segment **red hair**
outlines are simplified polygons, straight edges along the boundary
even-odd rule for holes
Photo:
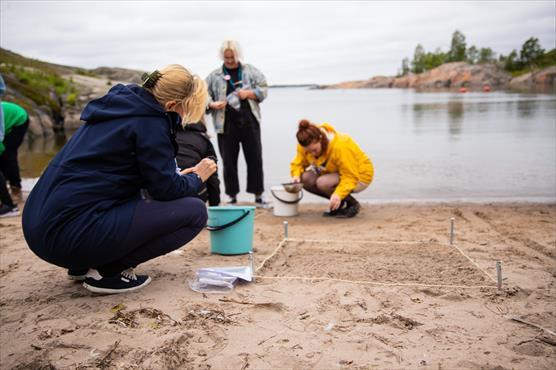
[[[299,122],[297,134],[296,135],[298,142],[302,147],[306,147],[312,143],[320,141],[322,148],[321,154],[326,153],[328,145],[328,139],[326,135],[319,127],[307,120],[305,118]]]

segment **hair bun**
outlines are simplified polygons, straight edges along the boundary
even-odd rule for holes
[[[308,120],[304,119],[299,122],[299,129],[306,129],[310,127],[311,125],[311,124]]]

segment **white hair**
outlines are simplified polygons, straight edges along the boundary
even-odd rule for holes
[[[220,49],[220,57],[223,61],[224,57],[224,54],[226,50],[230,50],[233,52],[235,60],[240,62],[243,58],[241,48],[238,42],[234,40],[227,40],[222,43],[222,45]]]

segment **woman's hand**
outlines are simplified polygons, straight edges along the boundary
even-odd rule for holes
[[[226,106],[227,102],[228,101],[215,101],[217,102],[212,102],[208,105],[210,109],[219,110],[223,109]]]
[[[196,173],[204,183],[212,174],[216,173],[217,167],[216,163],[213,159],[205,158],[199,162],[195,167],[191,167],[180,171],[180,175],[186,175],[190,173]]]
[[[185,175],[191,173],[195,171],[195,167],[189,167],[191,168],[187,168],[180,171],[180,175]]]
[[[300,177],[295,176],[297,177],[292,177],[291,182],[294,183],[300,183],[301,179],[300,181]]]
[[[341,199],[338,195],[334,194],[330,197],[329,207],[331,211],[337,210],[341,204]]]
[[[256,96],[254,92],[252,90],[248,89],[240,89],[238,92],[238,97],[242,100],[249,99],[256,100]]]
[[[194,168],[194,172],[200,177],[203,182],[207,182],[206,181],[210,176],[216,172],[217,168],[217,166],[214,160],[207,158],[205,158],[199,162]]]

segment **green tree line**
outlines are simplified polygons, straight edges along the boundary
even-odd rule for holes
[[[403,76],[411,73],[418,74],[434,68],[445,63],[462,61],[471,64],[480,64],[491,63],[499,65],[514,75],[518,75],[524,73],[533,68],[542,68],[556,64],[556,49],[546,52],[540,45],[538,38],[531,37],[524,42],[519,53],[515,49],[507,55],[500,54],[499,56],[490,48],[486,47],[480,48],[474,45],[467,47],[466,39],[463,33],[457,30],[452,35],[450,50],[448,52],[444,52],[438,48],[433,52],[426,52],[423,46],[419,43],[415,49],[413,59],[405,58],[402,61],[401,68],[398,72],[398,76]]]

